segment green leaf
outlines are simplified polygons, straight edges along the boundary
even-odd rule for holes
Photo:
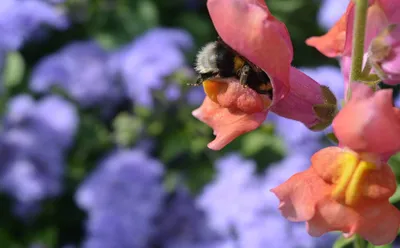
[[[25,63],[23,58],[19,52],[12,52],[7,55],[5,63],[4,74],[3,76],[4,82],[5,87],[8,88],[14,87],[21,83],[24,75],[25,69]]]
[[[151,1],[147,1],[140,1],[138,2],[138,6],[137,13],[140,18],[148,27],[152,27],[157,25],[159,21],[159,13],[156,5]]]
[[[58,237],[58,231],[56,227],[47,227],[47,228],[40,230],[34,235],[34,241],[32,242],[43,244],[49,247],[55,247],[57,243]]]
[[[393,171],[397,178],[399,178],[400,176],[400,153],[398,153],[394,155],[390,158],[388,163],[391,167]]]
[[[143,124],[141,120],[140,119],[129,114],[129,113],[124,112],[122,113],[121,113],[114,119],[113,124],[114,131],[113,134],[114,138],[116,141],[116,143],[122,146],[128,146],[134,143],[139,136],[143,128]]]
[[[344,238],[343,235],[340,235],[340,236],[335,242],[332,248],[343,248],[348,246],[351,245],[354,240],[355,236],[353,236],[349,238]]]
[[[400,201],[400,185],[398,185],[395,192],[389,199],[389,200],[391,203],[395,203],[399,201]]]
[[[95,39],[100,45],[106,49],[112,49],[117,47],[119,43],[118,40],[117,36],[114,36],[116,35],[109,33],[103,32],[95,35]]]
[[[376,246],[370,243],[369,242],[367,248],[392,248],[392,244],[388,244],[379,246]]]
[[[272,133],[268,133],[260,129],[247,134],[242,137],[242,146],[241,150],[245,156],[252,156],[266,149],[269,149],[281,154],[284,154],[284,145],[282,141],[276,136]]]
[[[339,142],[337,138],[334,133],[328,133],[326,136],[328,139],[336,144],[340,143]]]

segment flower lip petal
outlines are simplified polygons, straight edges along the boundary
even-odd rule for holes
[[[342,145],[358,152],[368,152],[383,155],[393,154],[400,150],[400,110],[392,105],[392,90],[381,90],[374,93],[368,86],[357,83],[352,84],[353,94],[352,98],[338,114],[333,121],[333,128],[336,136]]]
[[[206,97],[202,105],[197,109],[192,112],[193,116],[212,127],[216,136],[215,140],[208,144],[209,149],[219,150],[239,136],[245,133],[253,130],[260,126],[265,119],[268,112],[265,110],[261,112],[246,113],[236,108],[229,108],[223,107],[219,104],[213,101],[208,97]]]
[[[260,0],[208,0],[207,5],[211,18],[218,33],[224,42],[237,52],[262,69],[267,73],[270,78],[273,85],[274,96],[273,103],[274,104],[283,98],[289,92],[289,76],[290,66],[293,56],[293,50],[289,35],[285,25],[272,16],[264,2]],[[240,23],[240,25],[235,25],[235,23]]]
[[[354,20],[348,16],[350,15],[354,8],[354,4],[351,0],[345,12],[343,15],[329,31],[325,35],[317,37],[311,37],[306,40],[306,44],[314,47],[327,57],[335,57],[343,55],[345,49],[345,45],[348,39],[347,35],[346,35],[348,27],[348,20]]]

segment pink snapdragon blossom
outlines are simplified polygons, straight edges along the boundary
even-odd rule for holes
[[[394,24],[400,24],[400,1],[396,0],[369,0],[364,47],[364,64],[369,57],[374,64],[374,72],[378,74],[385,83],[390,84],[396,84],[400,83],[400,70],[397,65],[398,55],[398,47],[399,39],[398,30],[394,29],[390,32],[384,32]],[[343,72],[350,72],[350,62],[349,64],[352,49],[355,9],[354,1],[350,1],[347,9],[341,18],[325,35],[318,37],[312,37],[306,40],[307,44],[316,48],[327,57],[341,57],[341,64]],[[347,85],[349,75],[344,73]]]
[[[352,84],[352,97],[338,114],[332,123],[335,134],[339,141],[340,147],[330,147],[322,149],[313,155],[311,159],[311,167],[305,171],[296,174],[282,184],[271,190],[280,200],[279,208],[283,216],[292,221],[299,222],[306,222],[307,231],[312,236],[318,237],[327,232],[334,231],[342,231],[347,238],[357,233],[365,239],[375,245],[382,245],[390,243],[396,238],[400,222],[400,213],[398,209],[389,203],[389,199],[396,190],[396,177],[387,163],[387,159],[393,154],[400,151],[400,110],[392,106],[392,90],[381,90],[375,93],[368,86],[361,84]]]
[[[265,71],[270,78],[273,90],[272,100],[266,95],[261,95],[250,89],[241,86],[238,80],[233,78],[220,80],[206,81],[204,86],[207,96],[200,108],[192,112],[194,116],[213,128],[216,139],[207,146],[211,149],[217,150],[222,148],[238,136],[255,129],[262,124],[270,110],[284,117],[300,121],[313,130],[320,130],[330,125],[336,110],[336,99],[327,87],[322,86],[309,77],[292,66],[293,50],[288,32],[284,24],[271,15],[264,1],[260,0],[209,0],[207,4],[210,15],[216,29],[222,40],[237,52]],[[234,23],[240,23],[240,25],[231,25]]]

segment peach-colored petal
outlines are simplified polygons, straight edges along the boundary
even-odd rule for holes
[[[208,0],[207,4],[210,15],[214,25],[221,39],[240,54],[265,71],[270,78],[273,85],[274,96],[273,103],[274,104],[283,98],[289,90],[289,74],[290,66],[293,56],[293,50],[288,31],[283,23],[274,18],[269,11],[263,0]]]
[[[333,179],[337,172],[338,160],[339,155],[343,152],[342,148],[335,146],[331,146],[333,147],[329,147],[322,149],[314,154],[311,158],[311,162],[312,166],[319,177],[320,177],[325,181],[329,183],[332,183]]]
[[[348,18],[348,14],[351,12],[354,7],[353,1],[350,1],[346,11],[343,15],[329,31],[325,35],[317,37],[311,37],[306,40],[306,44],[314,47],[327,57],[335,57],[340,56],[343,54],[346,38],[347,20],[353,20]]]
[[[205,90],[207,96],[212,100],[220,105],[220,106],[225,108],[236,109],[245,113],[250,114],[260,112],[262,112],[270,107],[271,101],[268,96],[259,94],[250,88],[248,87],[244,87],[240,84],[238,80],[234,79],[226,79],[225,82],[219,82],[208,80],[202,83]]]
[[[370,202],[360,209],[354,209],[340,204],[330,199],[326,198],[318,202],[316,213],[312,219],[307,222],[307,231],[311,236],[318,237],[325,233],[330,231],[339,230],[345,233],[347,238],[357,233],[365,239],[375,245],[382,245],[390,243],[396,238],[398,229],[400,222],[400,218],[399,211],[387,201]]]
[[[386,14],[377,1],[376,1],[368,7],[366,28],[364,44],[364,52],[367,52],[369,46],[373,38],[379,34],[389,23]],[[345,47],[344,48],[343,55],[351,55],[354,24],[353,20],[355,16],[355,8],[351,8],[348,12],[348,19],[346,31]]]
[[[215,140],[208,144],[208,148],[215,150],[221,149],[237,137],[245,133],[253,130],[260,126],[265,119],[268,111],[259,112],[248,114],[236,109],[234,110],[222,107],[217,103],[206,97],[203,103],[200,107],[192,112],[193,116],[210,126],[213,129],[216,136]]]
[[[365,85],[361,84],[353,84],[352,91],[352,98],[338,114],[333,121],[333,128],[336,136],[342,145],[359,152],[366,152],[380,154],[397,153],[400,149],[400,111],[392,105],[392,90],[380,90],[372,95],[372,90]]]
[[[271,110],[281,116],[301,122],[310,128],[324,121],[329,122],[328,126],[333,119],[336,108],[336,103],[329,103],[323,90],[319,84],[308,76],[302,72],[291,66],[290,79],[290,84],[291,90],[287,96],[275,105],[271,105]],[[320,118],[323,116],[318,116],[313,107],[320,104],[325,104],[331,106],[333,111],[330,116],[328,111],[328,114],[324,119]]]
[[[311,160],[312,166],[304,172],[298,173],[282,184],[271,190],[277,196],[280,201],[279,207],[283,215],[288,219],[294,221],[306,221],[307,230],[310,235],[317,237],[327,232],[334,231],[344,232],[347,238],[357,233],[374,245],[382,245],[392,242],[396,236],[400,222],[400,212],[389,203],[389,197],[395,192],[396,186],[395,176],[387,164],[373,165],[368,170],[364,170],[366,163],[363,159],[372,157],[362,154],[358,154],[353,151],[337,147],[328,147],[314,154]],[[338,188],[347,192],[355,190],[359,195],[356,202],[348,203],[335,197],[335,192]],[[351,162],[354,169],[348,170]],[[364,171],[362,176],[356,171]],[[342,176],[347,179],[343,182]]]
[[[315,214],[315,206],[320,199],[330,194],[331,186],[327,184],[317,175],[312,167],[311,167],[305,171],[295,174],[284,183],[271,190],[277,197],[280,201],[279,208],[283,216],[289,220],[298,222],[299,221],[309,221]]]
[[[387,201],[383,201],[379,202],[372,202],[368,204],[366,208],[360,211],[360,220],[356,232],[365,239],[371,243],[375,245],[383,245],[388,244],[393,242],[397,235],[398,230],[400,223],[400,214],[398,209],[392,205]]]
[[[365,175],[364,181],[361,186],[362,194],[366,199],[377,200],[384,200],[389,198],[395,193],[397,185],[395,176],[393,172],[390,167],[386,164],[382,164],[379,169],[380,170],[375,170],[371,171]]]
[[[318,237],[327,232],[339,230],[349,235],[353,235],[357,229],[357,222],[359,217],[355,210],[339,203],[333,200],[329,197],[326,197],[319,200],[316,206],[316,214],[306,224],[308,233],[312,236]]]

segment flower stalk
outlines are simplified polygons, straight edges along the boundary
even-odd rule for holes
[[[352,47],[352,59],[350,75],[349,86],[347,93],[346,99],[349,100],[351,96],[351,83],[358,81],[367,84],[375,90],[376,86],[381,80],[379,76],[375,74],[370,74],[372,66],[370,59],[367,60],[363,69],[364,44],[367,20],[368,6],[368,0],[355,0],[355,14],[353,34]]]
[[[353,35],[352,46],[352,59],[350,75],[349,86],[346,97],[348,101],[351,97],[351,85],[354,81],[358,81],[362,77],[363,73],[362,67],[363,63],[364,45],[366,27],[366,23],[368,6],[368,0],[355,0],[355,14]]]

